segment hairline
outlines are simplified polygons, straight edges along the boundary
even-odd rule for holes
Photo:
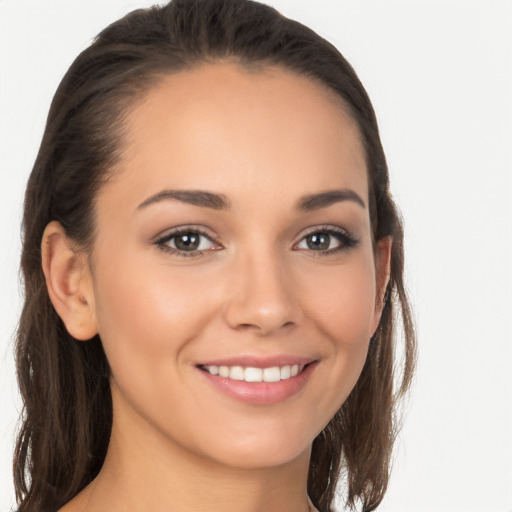
[[[180,66],[176,66],[161,64],[156,60],[146,70],[122,83],[116,90],[121,91],[113,107],[114,115],[113,124],[116,128],[116,133],[112,136],[115,140],[117,159],[106,168],[101,178],[99,186],[92,197],[91,212],[92,220],[91,231],[83,249],[90,254],[96,238],[96,202],[102,188],[113,182],[122,174],[123,156],[130,142],[130,119],[137,110],[142,107],[151,93],[170,77],[188,72],[193,72],[207,66],[232,65],[249,74],[282,73],[294,77],[306,78],[327,101],[345,117],[350,123],[354,123],[361,145],[365,162],[368,194],[368,208],[372,204],[371,191],[370,167],[368,160],[368,154],[362,127],[350,103],[333,88],[318,77],[299,69],[271,59],[256,59],[252,60],[234,55],[198,58]],[[372,241],[375,246],[375,234],[372,227]]]

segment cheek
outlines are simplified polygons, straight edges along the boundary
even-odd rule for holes
[[[125,425],[127,411],[137,411],[137,418],[143,418],[163,432],[169,432],[169,425],[173,425],[173,432],[185,445],[190,436],[186,423],[176,425],[176,416],[188,418],[194,408],[183,396],[193,397],[194,389],[186,387],[191,375],[190,348],[211,318],[215,310],[215,294],[205,289],[205,279],[191,279],[190,274],[159,264],[142,266],[142,262],[123,257],[123,261],[97,270],[96,307],[100,337],[112,372],[114,405],[119,415],[125,419]],[[195,411],[190,422],[199,416],[200,411]]]
[[[304,283],[302,287],[305,307],[309,311],[305,314],[315,319],[318,326],[339,349],[349,350],[369,341],[375,318],[375,277],[372,257],[356,260],[355,264],[337,267],[335,271],[331,269],[316,273],[314,281]]]
[[[183,357],[183,350],[189,340],[194,338],[211,317],[214,308],[212,294],[204,292],[204,279],[191,279],[185,274],[160,264],[145,265],[137,258],[130,259],[125,255],[116,262],[99,268],[95,276],[95,304],[99,333],[114,375],[120,379],[122,372],[130,379],[130,374],[137,375],[137,368],[147,367],[155,371]]]
[[[323,371],[327,391],[317,403],[318,411],[328,411],[325,417],[328,421],[342,405],[354,387],[360,375],[365,362],[372,333],[375,316],[375,276],[372,256],[359,260],[354,264],[339,267],[334,271],[317,272],[314,287],[311,283],[303,288],[304,302],[310,310],[306,313],[314,321],[315,329],[320,329],[326,352],[330,355],[325,360]]]

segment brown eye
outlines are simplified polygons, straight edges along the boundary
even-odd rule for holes
[[[174,241],[174,245],[176,249],[184,251],[191,251],[198,250],[201,240],[201,235],[193,232],[189,232],[187,233],[183,233],[173,237]]]
[[[179,255],[188,256],[201,255],[203,251],[215,250],[217,247],[213,240],[205,233],[191,229],[185,229],[183,230],[178,230],[167,234],[155,242],[162,250]]]
[[[305,237],[306,244],[309,249],[316,250],[327,250],[330,248],[331,240],[331,235],[324,233],[315,233]]]
[[[309,251],[327,255],[350,249],[356,246],[358,242],[358,240],[345,230],[337,227],[327,228],[320,228],[305,235],[298,243],[294,249]]]
[[[305,236],[299,243],[297,247],[300,249],[307,249],[315,251],[328,251],[335,250],[343,245],[342,241],[340,239],[342,235],[335,233],[331,233],[323,231],[318,231]]]

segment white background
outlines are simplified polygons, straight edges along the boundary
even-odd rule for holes
[[[419,367],[405,425],[399,441],[391,487],[381,510],[391,512],[440,511],[512,512],[512,274],[511,270],[512,252],[512,2],[508,0],[273,0],[272,4],[285,14],[304,22],[336,45],[355,67],[374,102],[391,171],[392,188],[405,218],[408,281],[417,321],[420,347]],[[8,511],[14,504],[10,472],[15,423],[20,405],[16,389],[12,357],[12,338],[21,304],[18,286],[19,230],[22,195],[39,144],[49,104],[55,88],[73,59],[104,26],[132,9],[153,3],[147,0],[45,0],[0,0],[0,491],[0,511]]]

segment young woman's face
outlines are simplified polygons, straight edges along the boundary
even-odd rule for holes
[[[127,118],[128,134],[120,168],[98,194],[96,209],[97,232],[91,255],[91,308],[111,368],[115,435],[126,438],[135,435],[157,440],[186,454],[203,457],[229,466],[254,467],[282,464],[307,453],[312,442],[348,396],[363,367],[369,342],[380,316],[377,298],[380,281],[385,281],[388,246],[380,245],[374,255],[369,217],[365,157],[357,126],[329,91],[306,78],[275,69],[250,72],[229,64],[216,64],[169,76],[153,89]]]

